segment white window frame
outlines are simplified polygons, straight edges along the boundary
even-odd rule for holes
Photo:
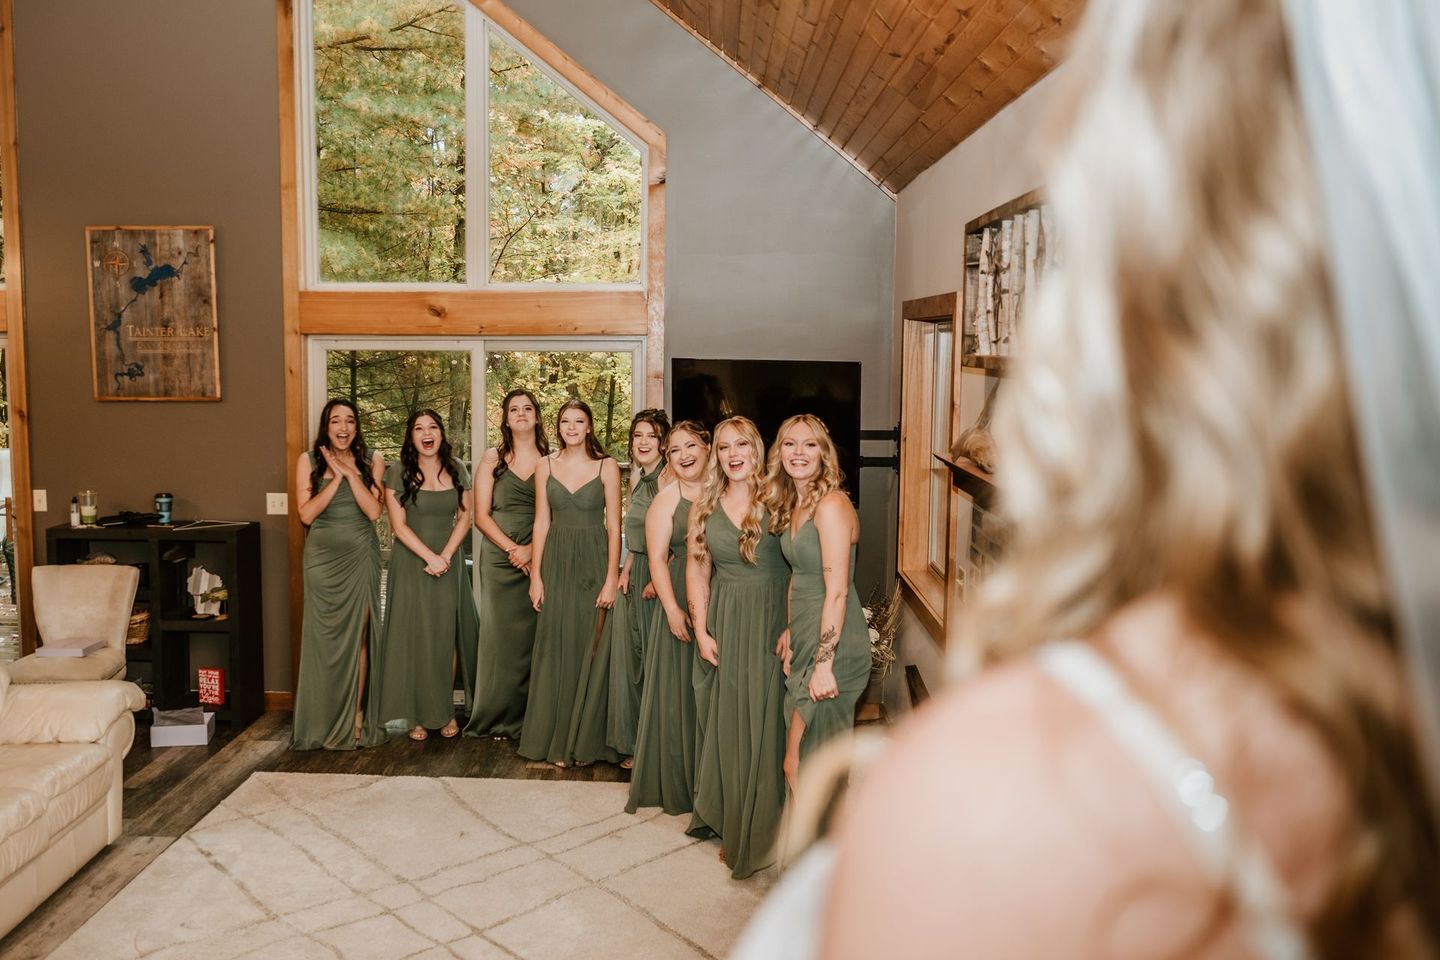
[[[636,134],[556,72],[543,59],[486,16],[468,0],[451,0],[462,9],[465,20],[465,131],[468,153],[478,144],[483,163],[466,163],[465,188],[467,212],[476,210],[469,200],[478,197],[481,216],[466,216],[466,251],[481,251],[480,258],[467,254],[465,284],[398,282],[321,281],[319,263],[318,173],[316,166],[313,0],[300,0],[295,6],[296,141],[298,148],[297,191],[301,249],[301,289],[321,291],[369,291],[373,292],[485,290],[504,291],[583,291],[606,292],[648,290],[649,204],[649,147]],[[488,280],[490,245],[488,110],[489,40],[492,32],[527,58],[533,66],[599,116],[639,152],[641,165],[640,192],[640,268],[638,280],[632,283],[586,284],[547,282],[493,283]],[[470,88],[474,77],[486,78],[478,93]]]

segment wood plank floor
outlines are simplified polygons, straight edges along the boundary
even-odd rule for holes
[[[124,831],[120,839],[100,853],[0,942],[0,960],[41,960],[72,934],[125,885],[255,771],[411,776],[626,781],[630,772],[606,763],[567,771],[518,757],[515,743],[465,738],[443,739],[434,734],[421,744],[400,736],[379,747],[350,752],[290,752],[290,713],[270,712],[239,733],[218,729],[211,743],[205,747],[150,748],[148,724],[137,724],[135,743],[125,761],[124,798]]]

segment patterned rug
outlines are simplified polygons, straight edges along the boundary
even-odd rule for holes
[[[627,787],[617,783],[256,773],[171,846],[51,955],[53,960],[99,960],[103,958],[287,958],[521,960],[723,958],[772,881],[772,870],[746,881],[733,881],[717,859],[718,843],[695,841],[683,834],[687,819],[645,810],[634,816],[622,813]]]

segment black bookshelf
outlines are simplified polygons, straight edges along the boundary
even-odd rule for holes
[[[127,645],[127,676],[150,679],[155,706],[164,710],[198,705],[197,666],[216,666],[225,670],[225,704],[216,709],[216,721],[240,730],[259,716],[264,710],[262,602],[260,568],[260,527],[256,522],[192,526],[178,520],[174,526],[90,527],[51,526],[47,531],[47,556],[50,563],[75,563],[101,550],[114,556],[118,563],[135,566],[141,573],[134,608],[150,612],[149,638],[142,644]],[[194,560],[221,577],[228,592],[225,619],[194,619],[186,584]]]

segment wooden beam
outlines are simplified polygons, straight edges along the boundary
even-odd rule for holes
[[[940,322],[954,319],[957,314],[958,292],[951,292],[932,296],[907,300],[902,303],[902,320],[928,320]]]
[[[457,290],[450,292],[426,291],[348,291],[306,290],[299,293],[299,332],[304,335],[509,336],[546,335],[590,336],[611,335],[645,335],[648,331],[647,293],[641,290],[599,291]]]
[[[665,259],[666,221],[665,214],[667,167],[666,143],[662,141],[649,147],[648,165],[650,178],[647,188],[647,249],[645,309],[646,337],[644,384],[645,406],[655,408],[664,408],[664,382],[666,366],[665,347]]]
[[[653,144],[664,141],[664,133],[632,106],[608,88],[545,36],[498,0],[469,0],[473,5],[538,57],[623,126],[647,144]]]
[[[309,446],[305,432],[305,407],[307,387],[306,353],[300,327],[299,281],[301,256],[299,227],[295,57],[293,0],[276,0],[276,26],[279,133],[282,273],[282,305],[286,460],[284,464],[289,503],[299,503],[294,468],[301,453]],[[303,618],[303,569],[304,529],[297,510],[291,510],[287,519],[291,692],[297,689]]]
[[[7,345],[6,368],[10,435],[12,499],[14,513],[15,575],[19,607],[22,656],[34,652],[36,636],[31,591],[31,573],[34,562],[34,527],[31,474],[31,441],[23,286],[24,280],[18,164],[18,137],[14,74],[13,0],[0,0],[0,174],[3,178],[4,275],[6,280],[3,293]]]

